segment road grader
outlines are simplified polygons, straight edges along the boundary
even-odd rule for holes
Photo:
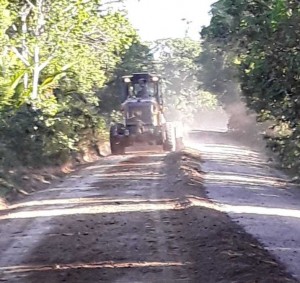
[[[164,151],[175,151],[183,147],[183,128],[180,122],[174,122],[167,121],[164,112],[164,106],[163,97],[161,91],[161,79],[159,75],[148,73],[134,73],[134,74],[122,77],[122,100],[121,109],[123,116],[123,123],[113,123],[110,128],[110,141],[111,151],[113,155],[124,154],[126,147],[133,146],[137,144],[156,145],[161,145]]]

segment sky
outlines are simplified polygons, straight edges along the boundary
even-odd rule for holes
[[[163,38],[178,37],[184,37],[188,27],[188,36],[196,40],[200,39],[199,32],[202,25],[208,25],[210,21],[210,17],[209,13],[211,4],[217,1],[215,0],[139,0],[127,0],[126,4],[128,11],[128,16],[134,27],[138,30],[142,40],[149,41]]]

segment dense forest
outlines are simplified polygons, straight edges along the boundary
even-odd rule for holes
[[[300,164],[299,160],[300,150],[300,144],[299,140],[300,134],[300,101],[299,97],[300,83],[300,51],[299,47],[300,37],[300,29],[299,25],[300,13],[299,1],[293,0],[289,1],[285,0],[218,0],[212,7],[211,13],[212,17],[210,25],[202,29],[203,46],[204,50],[201,62],[211,62],[211,66],[204,75],[211,78],[213,69],[217,71],[214,78],[215,84],[206,87],[216,93],[225,101],[231,101],[237,93],[232,87],[232,80],[240,83],[242,96],[249,108],[255,110],[259,121],[269,121],[270,126],[266,134],[268,145],[279,157],[283,167],[292,169],[299,173]]]
[[[149,48],[140,42],[139,37],[128,20],[122,6],[116,5],[121,1],[105,2],[94,0],[90,1],[74,0],[70,1],[44,0],[28,1],[0,0],[0,109],[0,185],[6,193],[12,186],[9,181],[19,176],[17,167],[37,168],[48,165],[59,165],[95,147],[99,140],[104,140],[112,111],[116,106],[118,78],[127,72],[135,71],[148,59]]]
[[[48,166],[60,166],[71,160],[80,160],[87,152],[94,151],[99,154],[99,144],[107,139],[107,132],[110,121],[120,119],[119,109],[120,105],[121,76],[141,71],[158,72],[163,75],[169,115],[177,109],[181,113],[190,114],[186,106],[188,101],[199,108],[206,103],[214,103],[213,99],[201,104],[197,99],[203,99],[197,89],[195,82],[198,66],[195,61],[201,50],[199,42],[187,39],[165,40],[143,43],[129,21],[122,1],[76,0],[72,1],[24,0],[20,1],[0,0],[1,21],[0,30],[0,163],[0,191],[5,194],[15,187],[15,181],[22,183],[23,178],[28,179],[27,172]],[[154,60],[154,54],[159,57]]]
[[[14,165],[18,162],[24,165],[28,164],[38,166],[40,162],[44,164],[54,160],[62,162],[69,157],[71,152],[79,149],[80,145],[92,140],[105,129],[105,122],[102,115],[98,115],[98,106],[100,102],[97,92],[113,79],[123,56],[135,45],[139,44],[138,36],[122,12],[110,9],[97,1],[49,1],[45,0],[29,1],[9,1],[3,0],[0,7],[1,17],[6,20],[1,22],[0,42],[1,46],[0,63],[1,68],[0,85],[1,98],[0,105],[1,145],[4,149],[1,153],[1,162],[7,166],[11,159]]]
[[[60,165],[90,150],[97,150],[98,143],[106,139],[110,121],[119,117],[120,77],[138,71],[153,71],[161,74],[168,115],[179,117],[186,121],[192,121],[199,111],[215,108],[220,102],[226,107],[242,96],[249,108],[255,111],[260,121],[268,121],[271,126],[266,135],[269,147],[278,154],[284,167],[299,170],[300,126],[299,121],[300,103],[298,92],[300,88],[300,53],[299,49],[300,29],[298,23],[300,10],[298,1],[272,0],[219,0],[211,8],[212,19],[209,26],[201,29],[201,42],[187,38],[175,39],[163,39],[152,42],[142,42],[138,34],[129,21],[121,1],[104,2],[99,0],[42,0],[28,1],[0,0],[0,119],[0,185],[6,193],[12,186],[9,181],[10,172],[18,173],[17,167],[37,168],[50,165]]]

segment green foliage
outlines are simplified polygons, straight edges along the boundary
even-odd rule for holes
[[[123,71],[133,67],[135,60],[131,58],[145,48],[139,41],[135,31],[125,16],[124,11],[112,9],[97,0],[88,1],[76,0],[46,0],[28,1],[0,0],[0,97],[0,151],[1,156],[0,167],[13,167],[17,165],[39,166],[50,163],[58,164],[72,158],[76,154],[95,146],[99,140],[105,140],[107,123],[104,109],[112,109],[111,103],[115,98],[115,89],[111,83],[115,78],[116,74],[121,75]],[[106,101],[99,95],[105,88],[107,94]]]
[[[167,114],[171,119],[180,117],[187,122],[192,122],[197,112],[201,111],[207,108],[214,108],[217,104],[216,97],[209,91],[205,91],[201,89],[197,80],[197,75],[200,69],[196,61],[201,52],[201,48],[199,42],[186,38],[182,39],[169,39],[159,40],[155,42],[153,47],[154,57],[157,57],[156,66],[156,71],[164,78],[163,93],[167,109]]]
[[[275,135],[270,138],[271,148],[275,142],[275,147],[285,166],[299,168],[298,160],[298,149],[300,102],[299,96],[300,86],[299,82],[300,74],[300,53],[299,49],[300,35],[299,21],[300,17],[299,1],[269,0],[258,1],[238,0],[220,0],[213,5],[211,25],[201,31],[206,44],[211,46],[214,54],[221,52],[223,57],[223,64],[237,70],[244,97],[250,107],[259,113],[262,119],[272,119],[276,125],[288,125],[289,136],[281,137],[281,126],[274,128]]]

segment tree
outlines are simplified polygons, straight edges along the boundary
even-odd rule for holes
[[[53,161],[70,158],[71,153],[95,143],[105,128],[104,116],[98,111],[99,99],[95,91],[104,87],[111,77],[126,52],[137,39],[136,33],[128,21],[123,11],[106,9],[98,0],[85,1],[81,0],[64,1],[52,0],[20,1],[11,0],[0,2],[0,12],[7,17],[0,27],[2,37],[0,41],[6,51],[0,54],[0,62],[5,70],[0,77],[0,89],[2,98],[0,104],[0,122],[1,140],[10,151],[18,151],[18,156],[23,156],[23,162],[32,162],[37,160],[44,162],[49,159]],[[37,159],[33,158],[35,154],[39,155]]]
[[[199,65],[196,61],[201,52],[201,48],[199,42],[187,38],[181,39],[165,39],[154,42],[153,49],[154,57],[157,58],[157,71],[165,79],[163,90],[168,110],[168,114],[172,119],[182,115],[182,120],[190,121],[194,120],[196,113],[206,108],[214,108],[217,103],[215,96],[211,93],[200,88],[201,87],[197,79],[197,75],[200,69]]]
[[[77,74],[79,81],[77,85],[87,92],[93,88],[96,82],[101,86],[105,81],[105,69],[113,67],[122,48],[131,45],[130,37],[134,32],[125,18],[119,12],[107,13],[103,15],[99,14],[99,1],[61,1],[37,0],[33,2],[23,0],[18,2],[10,1],[9,8],[13,16],[13,22],[8,32],[10,49],[23,65],[24,75],[22,81],[25,91],[30,90],[24,96],[30,95],[32,101],[39,99],[39,86],[45,87],[49,82],[53,84],[62,77],[66,76],[66,71]],[[82,64],[77,63],[82,58]],[[84,70],[83,66],[90,66]]]
[[[234,65],[239,74],[243,95],[249,107],[255,110],[262,120],[272,120],[274,124],[270,145],[279,155],[285,166],[299,168],[300,166],[297,156],[300,156],[300,147],[297,141],[300,134],[300,122],[299,117],[300,111],[299,92],[300,88],[299,79],[299,73],[300,55],[299,51],[300,31],[298,23],[300,18],[299,2],[294,0],[290,1],[278,0],[265,1],[221,0],[214,4],[212,11],[212,20],[210,26],[202,30],[202,35],[206,43],[214,46],[214,50],[221,50],[229,59],[227,63]]]

